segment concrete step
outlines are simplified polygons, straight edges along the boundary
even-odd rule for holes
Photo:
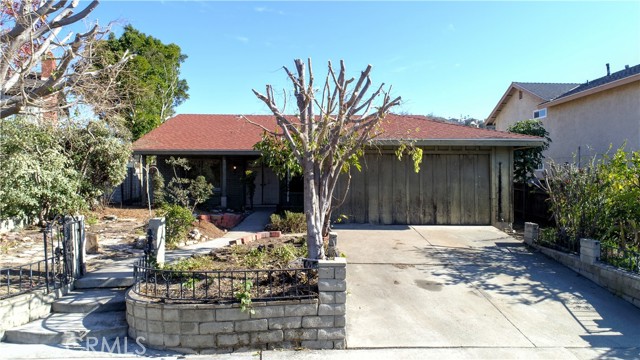
[[[79,289],[109,288],[126,288],[132,286],[134,282],[133,276],[127,277],[118,277],[96,276],[86,276],[79,279],[75,280],[74,284],[74,288]]]
[[[112,289],[82,289],[71,291],[66,295],[54,301],[52,305],[52,312],[57,313],[86,313],[97,312],[120,311],[126,310],[125,295],[125,290],[114,288]]]
[[[103,339],[113,339],[127,336],[128,326],[125,316],[125,312],[119,311],[116,312],[96,312],[88,314],[70,313],[53,313],[43,319],[37,320],[19,327],[11,329],[5,331],[5,342],[31,344],[71,344],[85,341],[89,338]]]

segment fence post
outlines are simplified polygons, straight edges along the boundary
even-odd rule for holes
[[[86,266],[84,262],[86,257],[84,223],[84,216],[79,216],[77,220],[72,217],[66,217],[63,226],[63,231],[66,235],[64,236],[69,238],[71,247],[68,251],[71,251],[71,259],[64,259],[64,261],[72,261],[70,269],[72,278],[77,280],[83,274]],[[63,245],[67,247],[67,244]]]
[[[587,239],[583,238],[584,239],[580,239],[580,258],[581,262],[589,264],[593,264],[600,260],[601,249],[599,241],[591,239]]]
[[[151,230],[153,237],[153,251],[156,258],[157,263],[160,265],[164,264],[165,260],[165,233],[166,235],[165,226],[166,226],[164,217],[159,218],[153,218],[149,220],[149,224],[148,228]]]
[[[344,349],[346,346],[346,298],[347,292],[346,269],[347,263],[345,258],[337,257],[332,260],[318,260],[318,280],[319,302],[318,316],[333,316],[333,328],[325,330],[334,333],[332,347],[336,349]]]
[[[77,243],[78,254],[74,256],[77,264],[77,277],[83,276],[86,272],[86,242],[85,223],[85,219],[84,215],[80,216],[76,225],[76,229],[75,234],[77,234],[76,245]]]
[[[526,244],[531,245],[538,241],[539,231],[539,225],[535,223],[529,222],[525,222],[524,236],[524,240]]]

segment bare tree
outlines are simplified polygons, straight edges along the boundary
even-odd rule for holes
[[[94,0],[82,9],[77,9],[80,0],[4,0],[0,9],[0,46],[1,51],[0,68],[0,119],[26,111],[30,107],[39,108],[43,111],[61,110],[82,103],[90,105],[97,114],[105,115],[114,107],[119,106],[120,102],[115,87],[115,76],[131,55],[125,53],[114,65],[98,67],[94,63],[97,41],[108,31],[96,24],[84,33],[74,33],[61,34],[62,30],[86,18],[99,4],[99,0]]]
[[[347,79],[344,62],[340,61],[340,69],[337,74],[329,61],[328,72],[321,90],[315,88],[311,59],[308,60],[308,76],[305,66],[305,62],[300,59],[295,59],[296,74],[283,67],[294,88],[297,116],[286,116],[286,101],[281,108],[276,105],[273,87],[266,84],[266,95],[253,90],[254,94],[267,105],[274,115],[282,134],[289,144],[294,155],[302,166],[304,183],[304,208],[307,224],[307,241],[310,259],[321,259],[325,257],[323,245],[323,227],[330,215],[334,190],[341,172],[354,156],[362,153],[364,147],[379,134],[379,125],[391,108],[400,103],[401,97],[390,98],[390,88],[385,91],[382,83],[373,93],[367,94],[371,84],[371,64],[361,73],[357,81],[353,78]],[[273,133],[270,129],[264,130]]]

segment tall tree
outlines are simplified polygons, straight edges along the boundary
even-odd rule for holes
[[[400,97],[392,98],[382,84],[367,95],[372,83],[370,78],[371,64],[357,78],[347,78],[344,62],[340,61],[340,70],[336,73],[329,61],[327,75],[321,89],[316,88],[311,59],[306,63],[300,59],[295,59],[296,74],[292,73],[288,68],[283,67],[293,86],[297,113],[294,117],[285,115],[285,106],[278,107],[272,85],[266,85],[265,95],[254,90],[254,94],[269,107],[275,117],[282,135],[288,144],[295,158],[301,166],[304,182],[304,208],[307,224],[307,241],[310,259],[321,259],[325,257],[323,245],[322,230],[332,205],[333,193],[343,167],[349,164],[350,159],[362,152],[365,145],[378,135],[379,125],[391,109],[400,103]],[[276,136],[272,129],[263,129]]]
[[[74,122],[70,121],[57,132],[66,156],[72,161],[72,166],[78,173],[80,184],[79,194],[91,208],[99,196],[112,191],[113,187],[125,180],[128,162],[131,157],[131,143],[124,138],[104,121],[100,120],[86,122]]]
[[[96,0],[92,1],[83,8],[78,8],[80,1],[56,0],[2,0],[0,10],[0,119],[23,112],[28,112],[30,108],[40,108],[42,112],[57,111],[79,104],[89,104],[96,113],[106,115],[120,103],[115,87],[115,79],[119,71],[130,56],[124,51],[107,66],[96,67],[95,45],[108,30],[95,24],[87,32],[74,34],[68,29],[87,17],[100,3]]]
[[[507,131],[520,134],[537,136],[545,139],[544,144],[539,147],[515,150],[514,155],[514,181],[518,183],[525,184],[531,179],[535,177],[535,170],[541,166],[544,158],[542,152],[548,148],[551,141],[548,133],[539,120],[530,119],[516,122],[507,129]]]
[[[132,25],[127,25],[122,35],[118,38],[112,32],[101,47],[102,59],[109,64],[114,62],[125,53],[129,51],[137,55],[126,64],[124,71],[118,75],[118,87],[120,91],[129,101],[130,106],[122,108],[120,113],[124,119],[135,140],[158,126],[174,114],[174,108],[188,99],[188,85],[185,79],[180,79],[180,67],[187,57],[181,53],[180,46],[173,44],[164,44],[158,39],[138,31]]]

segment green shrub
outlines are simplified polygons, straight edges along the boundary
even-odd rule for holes
[[[280,231],[284,233],[301,233],[306,232],[307,225],[306,220],[304,213],[291,212],[284,210],[284,216],[277,214],[272,214],[270,218],[271,223],[267,225],[267,230],[272,231]]]
[[[577,242],[582,238],[590,238],[606,241],[624,249],[637,249],[640,245],[640,151],[628,153],[619,148],[613,156],[600,159],[594,157],[586,167],[579,167],[573,164],[563,165],[551,163],[545,173],[544,187],[549,196],[549,203],[556,225],[556,237],[565,237],[568,241]]]
[[[151,178],[152,178],[153,195],[153,203],[154,207],[158,208],[163,206],[166,202],[166,198],[164,178],[157,169],[153,174]]]
[[[179,242],[185,238],[193,226],[193,223],[195,219],[190,210],[182,206],[174,204],[164,204],[158,212],[158,216],[164,216],[166,223],[166,242],[168,248],[174,248]]]

